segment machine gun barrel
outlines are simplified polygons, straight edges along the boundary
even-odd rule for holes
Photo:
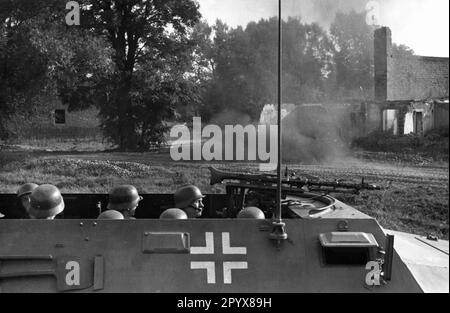
[[[308,187],[318,188],[325,187],[330,191],[339,191],[339,189],[352,189],[357,191],[362,190],[381,190],[382,188],[376,185],[365,183],[363,178],[361,183],[350,183],[335,181],[327,181],[313,180],[297,177],[293,178],[285,179],[282,180],[282,184],[300,188],[305,186]],[[250,182],[262,185],[275,184],[277,183],[277,176],[272,174],[247,174],[221,171],[213,167],[210,167],[211,175],[210,185],[214,185],[222,182],[225,180],[237,180],[243,182]]]
[[[209,167],[211,174],[210,180],[210,184],[213,185],[223,182],[225,180],[234,180],[254,182],[275,183],[277,182],[277,176],[272,174],[247,174],[231,172],[227,172],[221,171],[213,167]]]

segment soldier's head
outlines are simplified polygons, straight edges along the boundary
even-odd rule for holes
[[[265,215],[263,212],[263,211],[256,207],[247,207],[243,209],[238,213],[237,218],[242,219],[265,219]]]
[[[183,210],[176,208],[170,208],[161,213],[160,218],[161,219],[188,219],[188,218],[187,214]]]
[[[27,213],[28,214],[30,202],[30,196],[33,191],[38,187],[38,185],[33,183],[28,183],[21,185],[17,191],[17,196],[20,202],[22,207]]]
[[[188,185],[180,188],[175,192],[174,197],[175,206],[181,209],[186,212],[188,218],[196,218],[201,216],[203,211],[204,206],[202,200],[204,197],[201,192],[199,188],[193,185]]]
[[[124,218],[123,214],[115,210],[109,210],[102,212],[98,217],[97,219],[108,219],[119,220],[123,220]]]
[[[54,219],[56,215],[60,214],[64,209],[65,206],[62,195],[57,187],[49,184],[44,184],[34,189],[30,196],[29,214],[31,218],[40,219]]]
[[[133,218],[137,207],[142,198],[138,193],[137,189],[131,185],[122,185],[113,188],[109,194],[109,200],[107,208],[109,210],[115,210],[123,214],[124,218]]]

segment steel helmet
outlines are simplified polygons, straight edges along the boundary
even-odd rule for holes
[[[263,211],[256,207],[246,207],[239,212],[237,217],[241,219],[265,219],[265,215],[263,212]]]
[[[122,185],[113,188],[109,194],[108,210],[127,211],[132,209],[137,206],[142,199],[139,195],[137,190],[134,186],[130,185]]]
[[[160,215],[160,219],[188,219],[187,215],[183,210],[176,208],[171,208],[166,210]]]
[[[203,196],[199,188],[193,185],[188,185],[180,188],[175,192],[174,197],[175,206],[178,208],[186,208],[196,200],[206,197],[204,196]]]
[[[46,184],[39,186],[31,193],[30,198],[30,204],[29,211],[30,215],[36,218],[46,218],[50,217],[55,216],[63,211],[65,206],[62,195],[57,187],[49,184]]]
[[[31,194],[38,186],[37,184],[33,183],[28,183],[21,185],[17,191],[17,197],[19,198],[25,195]]]
[[[124,218],[123,214],[115,210],[109,210],[102,212],[98,217],[97,219],[107,219],[120,220],[124,219]]]

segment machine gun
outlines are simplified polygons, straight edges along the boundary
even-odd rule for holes
[[[373,184],[367,184],[362,177],[361,183],[353,183],[343,182],[338,180],[334,181],[324,181],[310,175],[304,175],[304,177],[299,177],[295,175],[288,175],[288,172],[286,168],[285,177],[282,181],[282,189],[291,191],[295,190],[300,191],[317,191],[329,193],[330,192],[339,192],[346,193],[350,191],[357,194],[362,190],[381,190],[381,187]],[[273,189],[270,187],[276,187],[277,181],[277,176],[272,174],[250,174],[227,172],[221,171],[213,167],[210,167],[211,176],[210,183],[212,185],[223,182],[225,180],[236,180],[240,183],[232,185],[237,186],[248,187],[252,186],[258,189]]]
[[[276,205],[277,176],[273,174],[261,174],[243,173],[227,172],[211,167],[209,169],[211,173],[210,184],[213,185],[220,183],[226,180],[236,181],[238,182],[227,182],[226,187],[226,192],[228,196],[228,202],[227,206],[222,212],[218,212],[219,216],[230,217],[235,217],[242,208],[249,206],[256,206],[263,210],[267,217],[271,216]],[[289,175],[287,168],[285,172],[285,177],[282,181],[282,204],[286,207],[292,204],[291,200],[287,199],[287,195],[307,195],[311,200],[316,199],[320,199],[327,202],[326,195],[337,192],[342,193],[352,192],[357,194],[362,190],[381,190],[381,187],[366,183],[363,178],[361,183],[353,183],[337,181],[323,181],[316,177],[305,174],[302,178],[294,174]],[[309,192],[320,192],[320,194],[312,194]]]

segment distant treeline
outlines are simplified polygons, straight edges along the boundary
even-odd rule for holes
[[[277,102],[277,45],[278,23],[276,17],[249,23],[246,27],[231,28],[219,20],[212,26],[201,20],[198,4],[192,0],[163,1],[159,0],[80,0],[81,26],[69,26],[65,24],[66,0],[0,0],[0,140],[11,135],[6,122],[13,114],[31,114],[51,96],[69,104],[69,110],[78,110],[93,106],[98,108],[104,135],[125,150],[144,149],[164,141],[168,120],[190,120],[192,116],[199,115],[206,121],[216,121],[227,112],[233,112],[252,121],[257,120],[264,104]],[[293,17],[283,22],[283,103],[317,102],[352,98],[367,99],[373,96],[373,27],[366,24],[364,13],[338,13],[329,30],[325,30],[317,24],[306,24]],[[412,53],[407,47],[399,47],[399,53]]]

